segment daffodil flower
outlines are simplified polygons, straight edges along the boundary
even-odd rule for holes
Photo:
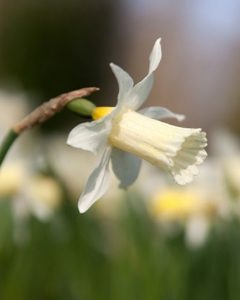
[[[73,129],[70,133],[67,142],[71,146],[96,153],[102,153],[100,162],[96,169],[94,169],[89,178],[84,191],[80,197],[78,206],[81,213],[85,212],[92,204],[104,195],[110,184],[110,173],[109,166],[111,161],[113,171],[120,182],[120,187],[125,188],[132,184],[136,179],[139,173],[142,158],[157,166],[162,168],[171,173],[178,184],[184,184],[190,182],[192,178],[198,171],[196,165],[202,163],[207,154],[204,149],[207,143],[205,133],[198,129],[179,128],[159,121],[157,120],[172,117],[180,121],[185,116],[172,113],[167,109],[160,107],[151,107],[138,110],[147,98],[152,88],[154,77],[154,73],[158,66],[162,56],[161,52],[160,39],[157,39],[150,55],[149,70],[147,76],[135,85],[128,73],[115,64],[111,63],[110,66],[118,82],[119,90],[117,105],[113,108],[106,108],[98,107],[93,111],[92,116],[95,121],[80,124]]]

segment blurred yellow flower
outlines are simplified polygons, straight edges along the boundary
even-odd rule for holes
[[[197,191],[193,189],[177,188],[169,188],[157,193],[154,197],[152,204],[150,208],[151,213],[155,218],[173,220],[180,220],[185,219],[194,215],[206,214],[209,215],[213,213],[215,208],[212,202],[205,201]]]
[[[23,183],[24,175],[25,175],[24,168],[21,164],[17,163],[11,163],[13,164],[8,164],[3,166],[3,167],[0,171],[0,198],[4,198],[11,197],[15,196],[19,191],[20,190]]]
[[[58,182],[54,179],[48,176],[37,175],[29,181],[28,187],[26,188],[26,192],[25,196],[27,200],[27,203],[31,210],[34,215],[43,220],[45,220],[52,216],[54,212],[59,206],[61,204],[62,196],[62,190]]]
[[[32,196],[35,201],[40,202],[52,208],[54,208],[58,206],[62,196],[62,192],[59,185],[53,178],[46,176],[37,176],[30,181],[29,186],[29,192]]]

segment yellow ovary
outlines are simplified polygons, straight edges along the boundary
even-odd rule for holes
[[[92,118],[95,120],[97,120],[105,116],[110,113],[113,109],[113,107],[97,107],[93,110],[92,114]]]

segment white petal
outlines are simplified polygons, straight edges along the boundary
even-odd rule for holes
[[[131,154],[120,150],[116,148],[113,148],[111,157],[113,170],[116,176],[120,181],[119,187],[122,188],[126,188],[132,184],[137,178],[140,170],[141,164],[141,159],[140,159],[134,155]]]
[[[140,110],[138,112],[144,115],[153,119],[162,120],[160,119],[170,118],[174,118],[178,120],[179,121],[181,121],[185,119],[185,116],[180,114],[176,114],[165,108],[161,107],[148,107]]]
[[[110,66],[118,82],[119,89],[118,100],[118,104],[121,104],[124,100],[126,96],[126,95],[133,86],[133,80],[127,72],[122,69],[118,66],[112,63],[110,63]]]
[[[69,135],[67,140],[67,144],[72,146],[78,148],[95,153],[96,153],[100,150],[106,145],[107,141],[108,134],[111,129],[111,124],[109,123],[107,118],[103,118],[103,119],[91,122],[83,123],[79,125],[72,129]]]
[[[105,151],[98,166],[91,174],[86,185],[85,189],[82,194],[79,200],[78,205],[78,206],[80,213],[83,213],[89,209],[91,205],[104,195],[110,183],[110,177],[109,164],[111,152],[111,147],[108,147]]]
[[[160,43],[161,39],[159,38],[158,38],[155,43],[149,58],[150,62],[149,67],[149,73],[150,73],[154,72],[157,68],[160,62],[162,55],[161,47]]]
[[[151,91],[153,85],[154,79],[153,73],[147,75],[144,79],[134,86],[132,90],[129,92],[126,102],[125,100],[125,105],[129,108],[133,110],[138,110],[142,105],[148,97]]]
[[[157,68],[160,62],[161,58],[161,52],[160,39],[158,39],[155,43],[149,59],[150,60],[149,69],[148,75],[141,81],[133,87],[128,96],[128,103],[124,103],[130,108],[134,110],[138,110],[142,105],[145,101],[149,95],[152,88],[153,83],[154,79],[154,72]]]

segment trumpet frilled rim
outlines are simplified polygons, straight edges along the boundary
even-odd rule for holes
[[[178,184],[183,185],[191,182],[195,176],[199,173],[199,169],[196,167],[204,161],[207,156],[207,152],[204,148],[207,146],[207,142],[206,133],[198,129],[192,129],[192,131],[190,134],[183,136],[183,139],[174,156],[170,158],[171,164],[170,172]]]

